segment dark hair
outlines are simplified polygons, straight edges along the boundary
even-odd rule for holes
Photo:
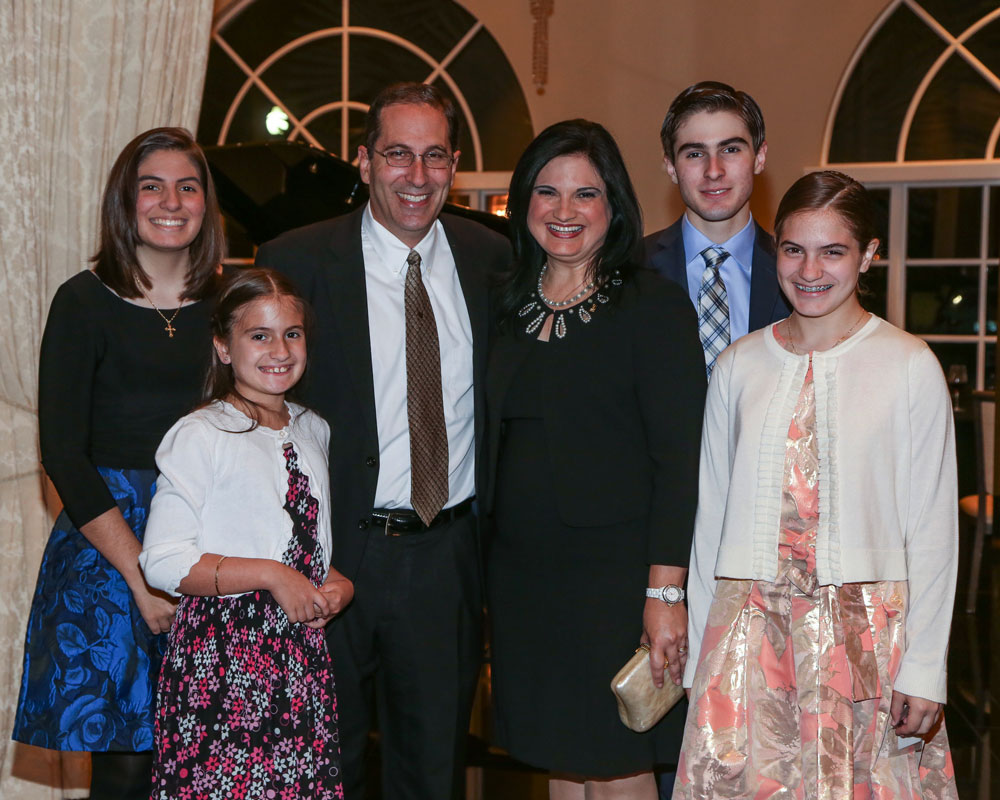
[[[449,146],[452,152],[457,151],[461,125],[458,111],[454,103],[438,89],[430,85],[417,82],[403,82],[390,85],[379,92],[370,105],[366,119],[365,146],[371,159],[381,130],[381,113],[385,107],[393,105],[426,105],[441,111],[445,117],[448,129]]]
[[[313,318],[311,307],[287,277],[276,271],[265,268],[242,268],[224,278],[209,321],[213,337],[229,343],[235,325],[239,322],[247,305],[259,299],[288,297],[296,301],[302,312],[307,344],[312,326]],[[240,394],[236,388],[232,366],[221,361],[213,343],[211,363],[206,374],[202,395],[202,407],[214,401],[235,397],[241,401],[252,420],[251,430],[257,427],[259,421],[257,404]],[[294,396],[291,391],[285,396]]]
[[[159,150],[172,150],[186,154],[198,170],[204,193],[205,212],[200,231],[189,247],[190,267],[181,299],[201,300],[212,293],[225,249],[225,242],[218,202],[207,161],[201,149],[187,130],[179,127],[162,127],[146,131],[129,142],[119,155],[111,168],[103,195],[100,216],[100,242],[98,252],[90,259],[95,265],[95,272],[102,281],[122,297],[133,298],[152,286],[150,278],[138,262],[137,249],[140,245],[136,215],[139,165],[150,154]]]
[[[810,173],[798,179],[786,192],[779,204],[775,220],[775,239],[780,242],[782,228],[791,216],[802,212],[831,209],[839,215],[850,230],[862,252],[872,240],[878,238],[874,209],[868,192],[862,184],[845,174],[837,171],[828,170]]]
[[[746,125],[750,133],[755,154],[765,141],[765,126],[761,109],[751,96],[724,83],[713,81],[702,81],[686,88],[672,101],[661,127],[660,136],[664,155],[673,162],[674,154],[675,136],[680,125],[693,114],[704,111],[711,112],[727,111],[737,113]]]
[[[641,259],[642,229],[641,211],[630,178],[618,147],[610,133],[600,124],[582,119],[574,119],[553,124],[544,130],[529,144],[516,165],[509,188],[507,215],[511,224],[510,234],[513,243],[514,263],[512,271],[505,277],[500,295],[500,313],[505,316],[513,314],[535,283],[545,257],[545,253],[529,231],[527,217],[537,177],[544,167],[556,157],[579,154],[587,157],[605,183],[611,215],[608,230],[591,266],[589,278],[597,284],[607,281],[617,269],[625,276],[632,273]]]

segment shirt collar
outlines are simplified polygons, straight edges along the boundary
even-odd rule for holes
[[[407,257],[412,248],[421,256],[421,272],[428,275],[433,260],[431,256],[435,248],[441,225],[440,220],[436,220],[427,234],[415,247],[411,248],[400,240],[384,226],[373,217],[370,204],[366,205],[362,220],[362,237],[371,244],[379,260],[389,268],[394,275],[399,276],[407,267]]]
[[[716,246],[726,250],[742,269],[748,270],[752,264],[753,248],[755,240],[755,228],[752,215],[744,227],[725,242],[717,243],[712,241],[692,224],[685,213],[682,218],[682,232],[686,262],[690,263],[695,258],[707,247]]]

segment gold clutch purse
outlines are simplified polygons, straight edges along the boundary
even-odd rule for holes
[[[614,677],[611,683],[611,688],[616,698],[621,721],[630,729],[637,732],[645,732],[654,726],[678,701],[685,693],[683,687],[676,684],[666,675],[663,687],[659,689],[655,688],[650,670],[649,646],[643,643],[631,658]]]

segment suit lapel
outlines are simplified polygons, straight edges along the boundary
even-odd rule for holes
[[[352,380],[355,384],[369,430],[377,431],[366,283],[361,237],[362,208],[354,212],[346,236],[333,238],[330,243],[329,266],[325,271],[333,322],[339,331],[345,352],[350,354],[347,359]]]
[[[770,234],[755,222],[755,235],[751,273],[751,282],[749,324],[749,330],[753,331],[762,328],[783,315],[777,313],[780,300],[780,291],[775,268],[775,253],[773,240]]]
[[[656,242],[657,250],[650,256],[650,263],[660,274],[681,286],[687,292],[688,285],[686,271],[686,261],[681,230],[681,222],[680,220],[662,232]]]
[[[473,383],[475,395],[475,437],[478,450],[485,420],[485,406],[483,393],[489,332],[488,288],[484,268],[472,242],[464,235],[461,226],[456,224],[446,214],[440,217],[454,259],[469,317],[473,340]]]
[[[452,252],[470,319],[474,348],[474,361],[479,362],[479,349],[485,347],[488,330],[488,288],[483,276],[483,269],[474,250],[458,228],[452,222],[449,217],[444,215],[440,218],[445,231],[447,240]]]

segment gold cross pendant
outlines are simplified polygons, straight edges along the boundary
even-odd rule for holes
[[[164,330],[168,332],[168,338],[173,338],[175,329],[169,320]]]

